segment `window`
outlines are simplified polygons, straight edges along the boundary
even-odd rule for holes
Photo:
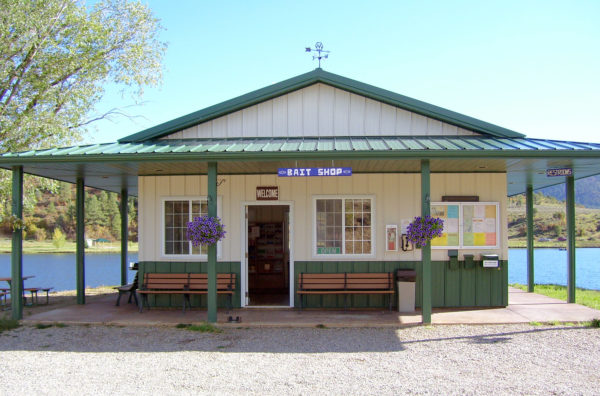
[[[316,255],[367,255],[373,253],[372,242],[372,198],[350,197],[348,198],[315,198],[316,216]]]
[[[174,200],[168,199],[164,201],[164,255],[206,255],[208,251],[207,246],[194,247],[187,239],[187,223],[193,220],[193,218],[208,214],[208,205],[206,199],[197,199],[193,200],[187,199],[180,199]]]

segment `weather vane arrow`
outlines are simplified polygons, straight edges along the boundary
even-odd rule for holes
[[[313,60],[318,59],[319,64],[319,68],[321,68],[321,60],[324,59],[328,59],[328,55],[330,52],[323,49],[323,45],[321,42],[317,42],[314,49],[307,47],[305,49],[306,52],[316,52],[319,54],[317,55],[313,55]]]

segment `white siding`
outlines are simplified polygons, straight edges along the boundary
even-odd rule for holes
[[[220,213],[227,230],[227,235],[222,245],[220,261],[241,261],[241,248],[244,244],[242,207],[244,202],[255,202],[256,186],[279,185],[280,201],[290,201],[294,203],[293,243],[296,261],[318,260],[312,256],[314,219],[313,200],[314,195],[370,195],[374,196],[375,255],[364,260],[420,260],[420,250],[405,252],[385,252],[385,224],[396,224],[400,226],[403,219],[411,220],[420,214],[420,174],[361,174],[348,177],[324,178],[279,178],[275,175],[219,176],[219,180],[226,180],[217,188],[221,206]],[[162,217],[161,198],[172,196],[204,196],[207,191],[207,176],[148,176],[139,178],[139,237],[140,247],[139,260],[144,261],[158,261],[169,260],[162,257]],[[478,195],[481,201],[500,202],[500,249],[485,251],[499,254],[502,259],[508,259],[506,208],[506,176],[502,174],[432,174],[431,179],[431,201],[441,201],[443,195]],[[447,252],[443,250],[433,250],[432,260],[447,260]],[[461,250],[459,254],[470,253],[482,253],[478,251]],[[181,257],[173,261],[187,260]]]
[[[319,83],[274,99],[250,107],[167,136],[166,139],[197,138],[292,136],[331,136],[400,135],[477,135],[474,132],[448,124],[329,86]]]

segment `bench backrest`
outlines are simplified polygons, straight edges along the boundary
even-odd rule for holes
[[[218,273],[217,276],[217,291],[231,290],[235,290],[235,285],[236,273]],[[194,291],[201,290],[208,290],[208,274],[189,274],[190,276],[188,285],[189,289]]]
[[[158,290],[181,290],[186,289],[195,291],[208,289],[208,275],[199,273],[146,273],[144,276],[144,288]],[[230,290],[235,290],[236,273],[219,273],[217,276],[217,291]]]
[[[188,274],[174,273],[144,273],[144,282],[143,284],[145,289],[168,290],[179,290],[183,289],[188,282]]]
[[[300,273],[299,290],[389,290],[393,289],[393,275],[390,271],[385,273],[323,273],[319,274],[315,273]]]

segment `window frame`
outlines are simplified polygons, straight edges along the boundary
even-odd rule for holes
[[[376,257],[377,248],[376,241],[377,226],[376,217],[376,202],[375,195],[312,195],[312,246],[311,251],[313,259],[325,261],[329,260],[352,259],[357,259],[372,258]],[[348,254],[344,253],[346,240],[345,235],[346,218],[345,205],[345,199],[371,199],[371,252],[362,254]],[[342,253],[338,254],[317,254],[317,199],[337,199],[342,200]]]
[[[207,254],[195,254],[191,253],[185,254],[167,254],[165,245],[166,241],[166,226],[165,222],[166,206],[166,201],[188,201],[188,204],[191,208],[191,201],[204,201],[208,202],[208,196],[164,196],[160,198],[161,209],[160,207],[161,217],[160,222],[161,226],[160,233],[160,240],[161,246],[160,248],[161,258],[168,259],[186,259],[188,258],[200,261],[209,259]],[[217,216],[222,219],[221,210],[221,196],[217,196]],[[222,250],[222,241],[217,242],[217,258],[221,258]],[[190,246],[190,253],[192,250],[191,243],[189,240]],[[190,218],[191,216],[191,210],[190,212]],[[193,219],[189,219],[190,222]]]

